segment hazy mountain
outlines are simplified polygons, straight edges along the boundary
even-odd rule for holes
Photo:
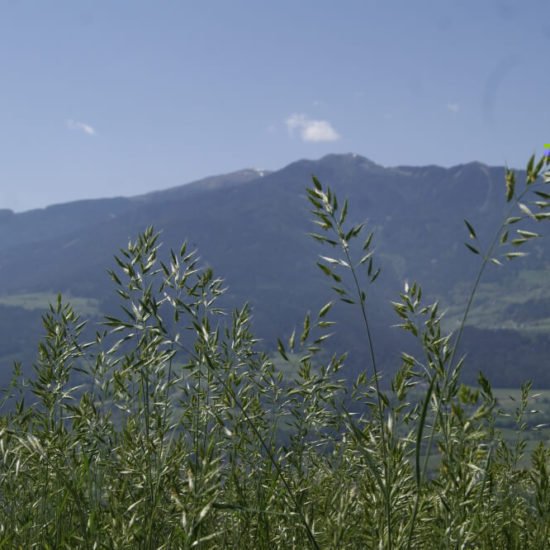
[[[397,350],[411,345],[409,340],[391,325],[397,322],[388,301],[395,299],[405,280],[420,282],[429,298],[440,298],[449,308],[449,326],[454,326],[480,260],[463,245],[468,236],[462,219],[470,219],[482,241],[492,237],[505,212],[504,168],[472,163],[446,169],[435,166],[386,168],[358,155],[329,155],[317,161],[301,160],[273,173],[246,170],[136,197],[80,201],[17,214],[0,210],[0,326],[4,327],[0,356],[4,358],[4,372],[9,368],[7,361],[22,355],[27,361],[39,328],[36,320],[45,298],[58,291],[72,296],[88,313],[112,311],[115,293],[105,270],[113,266],[113,254],[150,224],[162,233],[163,249],[178,248],[185,239],[200,250],[200,255],[230,287],[226,302],[229,306],[248,301],[253,305],[256,330],[269,348],[277,336],[286,337],[308,309],[313,310],[332,298],[329,286],[314,264],[321,249],[305,234],[313,229],[305,192],[313,174],[336,191],[339,198],[350,197],[350,221],[366,221],[375,232],[376,258],[383,271],[368,299],[381,362],[388,371],[398,364]],[[533,377],[537,386],[550,386],[550,291],[547,287],[550,243],[544,238],[531,243],[529,258],[487,271],[466,337],[469,355],[464,378],[470,381],[481,367],[497,385],[517,385],[527,377]],[[366,344],[355,311],[343,305],[334,312],[340,327],[332,345],[340,351],[351,349],[350,370],[357,370]]]

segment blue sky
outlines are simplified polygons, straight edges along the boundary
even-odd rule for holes
[[[179,1],[57,0],[48,1],[0,0],[0,207],[18,211],[83,198],[139,194],[246,167],[277,169],[299,158],[317,158],[331,152],[356,152],[386,166],[436,164],[447,166],[475,160],[497,165],[523,166],[530,153],[542,153],[544,143],[550,142],[550,3],[546,0],[407,0],[397,1],[259,0]]]

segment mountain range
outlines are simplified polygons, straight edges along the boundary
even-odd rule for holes
[[[326,156],[318,160],[300,160],[274,172],[248,169],[134,197],[78,201],[20,213],[0,209],[0,387],[8,379],[14,359],[30,368],[41,331],[40,314],[59,291],[65,295],[94,327],[100,326],[101,315],[117,311],[116,294],[106,270],[114,266],[113,255],[149,225],[160,231],[163,250],[178,249],[183,241],[198,249],[203,262],[225,279],[228,290],[223,302],[230,308],[249,301],[253,309],[254,329],[266,351],[275,350],[277,338],[287,338],[308,310],[315,311],[333,297],[329,283],[315,265],[323,251],[307,234],[314,229],[305,190],[314,174],[324,184],[330,185],[341,201],[347,197],[350,203],[349,218],[352,223],[365,222],[374,233],[375,260],[382,273],[369,291],[368,304],[382,369],[389,374],[399,363],[399,351],[416,350],[412,338],[393,326],[399,322],[389,302],[398,298],[406,281],[421,283],[426,300],[439,300],[446,311],[445,326],[450,330],[456,329],[482,258],[464,247],[464,240],[471,244],[464,218],[473,226],[482,250],[501,224],[507,210],[504,167],[492,167],[476,162],[445,168],[434,166],[408,166],[384,167],[356,154]],[[536,387],[550,387],[550,242],[539,224],[531,223],[542,236],[527,243],[529,255],[501,266],[490,264],[481,283],[463,341],[467,355],[462,377],[471,383],[481,369],[495,386],[516,386],[529,377]],[[349,351],[348,367],[351,378],[365,365],[366,344],[357,310],[341,303],[334,309],[335,333],[328,346],[338,352]]]

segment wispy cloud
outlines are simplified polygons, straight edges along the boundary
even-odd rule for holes
[[[447,105],[446,106],[449,111],[453,113],[458,113],[460,109],[460,105],[457,103],[447,103]]]
[[[285,122],[290,134],[293,135],[296,130],[299,134],[301,139],[306,142],[331,142],[339,140],[340,136],[328,121],[324,120],[316,120],[308,118],[306,114],[293,114],[287,118]]]
[[[66,125],[68,129],[80,131],[90,136],[94,136],[97,135],[95,128],[88,124],[84,123],[80,121],[76,121],[72,119],[66,120]]]

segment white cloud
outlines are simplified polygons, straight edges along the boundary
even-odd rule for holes
[[[69,118],[66,122],[67,128],[71,130],[77,130],[83,132],[88,135],[92,136],[96,136],[96,130],[91,126],[85,123],[78,121],[73,120]]]
[[[340,136],[328,121],[322,120],[316,120],[310,119],[304,114],[293,114],[285,120],[285,122],[290,134],[293,135],[294,131],[298,131],[302,140],[306,142],[330,142],[339,140]]]
[[[455,113],[457,113],[460,109],[460,105],[457,103],[448,103],[447,105],[447,109],[452,112]]]

